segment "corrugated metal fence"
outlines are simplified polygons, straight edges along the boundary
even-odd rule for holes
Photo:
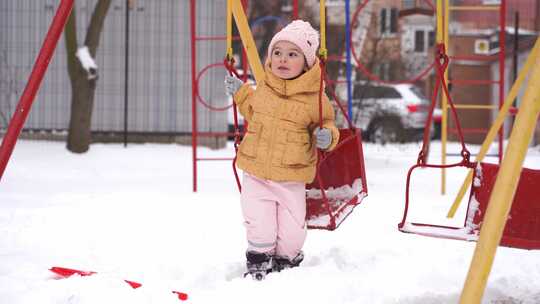
[[[132,133],[171,134],[185,134],[191,132],[191,100],[189,0],[135,0],[130,10],[129,27],[126,26],[126,0],[113,0],[104,27],[96,58],[99,72],[92,123],[92,132],[124,132],[125,78],[128,71],[128,131]],[[58,4],[58,0],[0,0],[0,129],[5,129],[21,94]],[[67,70],[65,42],[62,36],[25,126],[25,130],[63,131],[67,129],[70,115],[71,91]],[[206,36],[225,35],[225,0],[198,0],[197,5],[197,34]],[[222,69],[210,69],[201,80],[200,94],[215,107],[226,105],[223,89],[223,78],[226,72]],[[198,111],[199,131],[225,132],[227,128],[227,112],[215,112],[202,108]],[[198,44],[197,60],[198,70],[211,63],[222,61],[225,51],[225,41]],[[83,43],[88,25],[97,0],[78,0],[75,7],[77,16],[77,32],[79,44]],[[129,30],[129,65],[125,64],[126,30]]]

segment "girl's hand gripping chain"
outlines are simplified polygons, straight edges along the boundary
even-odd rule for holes
[[[319,129],[321,128],[317,127],[314,132],[314,133],[316,137],[316,144],[317,148],[324,150],[328,148],[330,145],[332,141],[332,135],[330,129],[325,128]]]
[[[234,76],[226,75],[224,83],[225,83],[225,91],[226,95],[231,96],[233,96],[240,88],[243,84],[243,81],[239,79]]]

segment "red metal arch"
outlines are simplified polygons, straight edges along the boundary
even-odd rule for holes
[[[225,66],[223,62],[216,62],[218,63],[213,63],[206,66],[201,70],[199,72],[196,77],[194,85],[195,85],[195,94],[197,99],[202,105],[211,110],[216,111],[224,111],[232,107],[232,103],[223,107],[216,107],[211,105],[205,100],[201,97],[199,90],[200,79],[209,69],[217,67],[222,66],[225,68]]]

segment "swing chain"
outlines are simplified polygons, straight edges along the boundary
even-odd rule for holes
[[[421,166],[426,164],[426,154],[424,149],[422,149],[419,153],[417,160],[417,164]]]
[[[461,163],[465,166],[470,167],[473,165],[470,161],[470,153],[466,147],[465,144],[461,128],[456,111],[455,107],[452,101],[452,99],[448,91],[447,85],[445,81],[445,74],[447,70],[449,63],[449,58],[446,52],[444,43],[438,43],[436,49],[436,55],[437,69],[442,86],[443,91],[442,93],[446,95],[456,123],[462,147],[461,155],[462,159]]]
[[[235,62],[234,57],[228,54],[226,54],[224,60],[224,64],[226,68],[230,75],[233,75],[234,71],[234,64]]]
[[[322,112],[322,108],[323,110],[322,103],[322,97],[324,89],[324,75],[326,71],[326,64],[325,59],[323,56],[319,56],[319,64],[321,71],[321,76],[319,88],[319,94],[318,98],[319,102],[319,128],[323,129]]]
[[[445,47],[444,43],[438,43],[436,47],[436,60],[437,64],[444,74],[444,72],[446,72],[449,62],[449,58],[447,54],[446,55]]]
[[[473,167],[472,163],[470,161],[470,152],[466,149],[461,151],[462,160],[462,164],[467,167]]]
[[[233,100],[232,104],[234,119],[234,142],[235,156],[232,163],[233,170],[235,178],[239,192],[241,192],[241,184],[236,168],[236,164],[238,149],[238,147],[241,141],[241,136],[240,131],[238,125],[238,120],[236,104],[233,96],[232,100]],[[235,70],[234,65],[235,61],[233,56],[227,54],[224,59],[223,63],[230,76],[234,76],[240,78],[237,71]]]
[[[224,59],[224,64],[230,76],[235,76],[239,78],[238,74],[234,68],[235,61],[234,57],[229,55],[227,53]],[[241,141],[241,134],[239,128],[237,127],[236,108],[234,110],[235,121],[234,136],[234,145],[236,150]],[[233,107],[236,107],[236,104],[233,97]]]

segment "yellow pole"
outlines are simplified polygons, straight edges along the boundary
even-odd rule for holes
[[[441,163],[444,165],[446,162],[446,158],[447,124],[447,118],[446,97],[441,89],[441,109],[442,113],[441,128]],[[436,37],[437,43],[444,43],[447,50],[448,46],[446,39],[445,29],[446,27],[447,17],[445,17],[445,11],[443,11],[443,0],[437,0],[437,28]],[[445,174],[445,170],[443,167],[441,170],[441,193],[444,194],[446,181]],[[447,74],[445,73],[445,79]]]
[[[482,161],[487,153],[490,146],[493,141],[498,134],[498,131],[504,122],[507,114],[521,87],[523,82],[528,74],[531,67],[535,60],[539,56],[540,50],[540,39],[537,40],[517,78],[505,100],[503,105],[500,110],[484,141],[476,158],[475,161],[480,162]],[[448,218],[453,218],[467,190],[471,184],[473,175],[473,170],[470,170],[459,191],[447,215]]]
[[[441,141],[442,145],[441,150],[441,164],[446,165],[447,143],[448,109],[448,101],[447,97],[441,89],[441,96],[442,94],[441,103],[442,116],[441,127]],[[449,28],[449,21],[450,17],[449,12],[449,0],[445,0],[443,18],[444,16],[443,31],[443,36],[446,53],[449,54],[450,52],[448,28]],[[446,169],[442,167],[441,172],[441,193],[443,196],[446,192]],[[447,68],[443,76],[445,81],[448,85],[448,69]]]
[[[236,24],[239,31],[240,35],[242,41],[248,57],[248,61],[256,81],[258,83],[263,80],[264,76],[264,69],[261,63],[257,48],[250,30],[248,22],[240,0],[233,0],[232,5],[232,9]]]
[[[232,0],[227,0],[227,5],[226,10],[227,8],[226,21],[226,48],[227,46],[226,53],[227,59],[232,59],[233,54],[232,43]]]
[[[460,304],[473,304],[481,302],[497,248],[502,236],[518,183],[524,159],[535,128],[540,107],[540,56],[536,56],[528,85],[526,90],[509,140],[507,152],[505,154],[493,189],[490,198],[480,233],[479,239],[472,259],[463,291],[460,300]]]
[[[328,52],[326,48],[326,9],[325,0],[320,0],[320,24],[321,42],[319,51],[319,55],[323,58],[325,59],[327,58],[327,54]]]
[[[437,21],[436,36],[437,43],[442,43],[444,39],[443,34],[443,5],[442,0],[437,0],[436,10],[437,14],[436,16]]]

